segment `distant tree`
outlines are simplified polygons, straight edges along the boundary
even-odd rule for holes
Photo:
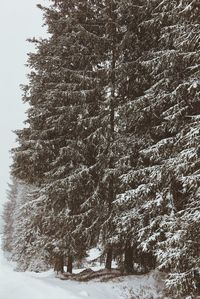
[[[43,241],[41,237],[42,233],[42,223],[41,218],[38,217],[38,210],[44,209],[39,198],[37,200],[37,188],[29,185],[26,185],[19,181],[18,187],[18,191],[16,200],[15,223],[14,221],[15,226],[13,236],[13,241],[12,260],[17,263],[17,270],[24,271],[28,270],[40,272],[49,269],[49,263],[48,256],[44,249],[44,245]]]
[[[9,185],[8,183],[8,188],[9,188],[7,192],[7,200],[4,205],[3,210],[3,215],[2,215],[4,223],[3,230],[3,242],[2,246],[4,251],[11,253],[13,249],[13,239],[14,227],[14,223],[16,208],[17,185],[17,181],[13,178],[12,177],[12,181]]]

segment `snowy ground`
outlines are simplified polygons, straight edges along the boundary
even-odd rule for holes
[[[53,272],[51,271],[39,274],[26,272],[27,273],[18,273],[13,270],[13,265],[8,262],[4,257],[2,251],[0,251],[0,298],[3,299],[77,299],[85,298],[94,299],[122,299],[126,298],[131,299],[159,299],[164,298],[159,294],[162,288],[162,284],[158,282],[158,273],[155,272],[145,276],[131,276],[124,278],[116,279],[112,281],[105,283],[94,281],[83,283],[72,281],[62,281],[56,278],[55,277]]]

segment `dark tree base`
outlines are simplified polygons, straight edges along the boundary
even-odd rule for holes
[[[111,270],[112,266],[112,259],[113,251],[111,247],[110,247],[107,252],[106,260],[105,267],[106,269]]]

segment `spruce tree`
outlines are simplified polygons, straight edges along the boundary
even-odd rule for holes
[[[3,233],[3,242],[2,247],[5,252],[11,253],[13,249],[13,239],[14,227],[14,223],[16,207],[17,186],[17,181],[13,178],[12,177],[12,181],[9,185],[8,183],[7,199],[6,203],[4,205],[3,209],[3,213],[2,217],[4,222]]]
[[[126,125],[123,114],[124,112],[123,108],[130,96],[134,97],[133,86],[137,84],[137,77],[133,71],[133,65],[137,73],[139,66],[137,62],[139,53],[137,40],[138,32],[137,25],[142,15],[142,0],[136,3],[132,1],[102,1],[102,5],[99,13],[105,26],[104,39],[110,41],[104,52],[104,57],[101,58],[101,70],[104,70],[104,79],[101,83],[101,100],[103,104],[100,111],[105,110],[105,114],[100,117],[101,124],[104,128],[103,134],[105,141],[105,145],[104,149],[97,157],[97,162],[99,166],[98,176],[99,182],[97,190],[98,207],[100,203],[99,221],[100,231],[100,244],[103,245],[104,250],[107,254],[106,263],[106,268],[111,269],[112,255],[116,255],[113,247],[112,240],[113,229],[112,226],[112,219],[115,212],[113,208],[113,203],[117,194],[121,188],[119,181],[119,176],[124,172],[127,167],[126,162],[127,149],[130,145],[128,136],[124,134]]]
[[[16,202],[14,222],[13,241],[12,239],[13,245],[11,259],[16,262],[16,266],[18,271],[34,271],[38,272],[48,270],[50,265],[49,262],[49,257],[44,249],[44,241],[41,237],[41,220],[38,216],[38,211],[44,208],[43,207],[40,199],[36,199],[37,193],[37,188],[23,183],[22,182],[18,182],[16,198]]]
[[[38,52],[30,55],[29,66],[35,70],[29,75],[30,81],[28,86],[24,87],[25,93],[24,99],[32,106],[28,112],[28,119],[29,127],[18,132],[20,145],[14,152],[13,174],[26,182],[35,184],[41,188],[37,198],[42,198],[45,211],[42,216],[44,224],[42,230],[47,243],[45,247],[55,255],[55,260],[59,259],[63,260],[63,255],[77,255],[78,246],[74,240],[84,239],[80,234],[81,228],[77,229],[77,218],[80,223],[80,205],[94,193],[95,170],[93,166],[95,159],[95,151],[101,135],[99,124],[98,88],[100,80],[96,74],[104,52],[101,46],[102,41],[99,26],[96,25],[95,12],[91,3],[87,4],[79,1],[55,1],[52,6],[48,8],[39,7],[44,10],[46,23],[50,34],[49,40],[36,41]],[[73,230],[79,235],[75,237],[71,235]],[[81,187],[87,183],[88,190]],[[100,36],[95,35],[95,29]],[[88,221],[88,215],[83,221]],[[93,52],[95,47],[97,53]],[[87,211],[87,215],[92,213]]]
[[[140,268],[142,266],[146,271],[157,266],[161,269],[172,272],[167,283],[167,288],[176,296],[187,296],[187,294],[197,294],[199,277],[198,267],[199,255],[195,250],[196,239],[198,232],[198,217],[195,216],[199,207],[198,192],[198,163],[199,159],[198,148],[199,133],[198,129],[199,107],[199,70],[198,66],[199,52],[198,34],[199,30],[199,7],[195,1],[179,4],[174,1],[149,1],[146,13],[147,19],[139,25],[140,32],[146,32],[145,38],[147,42],[146,51],[141,57],[141,63],[145,70],[149,84],[145,92],[129,105],[129,119],[128,124],[134,125],[134,131],[133,138],[139,140],[134,148],[133,155],[129,157],[132,164],[129,172],[121,177],[122,183],[127,191],[117,197],[116,208],[117,212],[114,220],[115,230],[114,238],[117,244],[130,239],[134,252],[133,258]],[[190,224],[186,225],[185,220],[190,218]],[[195,231],[191,234],[191,226]],[[194,259],[198,262],[195,266]],[[181,238],[185,241],[179,242]]]

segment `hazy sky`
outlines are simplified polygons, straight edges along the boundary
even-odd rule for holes
[[[47,0],[17,0],[10,1],[0,0],[0,213],[1,211],[1,203],[5,201],[7,185],[9,178],[9,174],[10,156],[9,152],[15,143],[15,136],[11,131],[22,127],[25,116],[24,112],[25,108],[21,100],[21,92],[19,85],[26,82],[26,75],[28,70],[26,69],[25,65],[27,57],[27,53],[33,50],[32,46],[26,41],[27,38],[35,36],[37,37],[45,35],[45,29],[42,25],[42,15],[40,10],[36,6],[37,3],[48,3]]]

